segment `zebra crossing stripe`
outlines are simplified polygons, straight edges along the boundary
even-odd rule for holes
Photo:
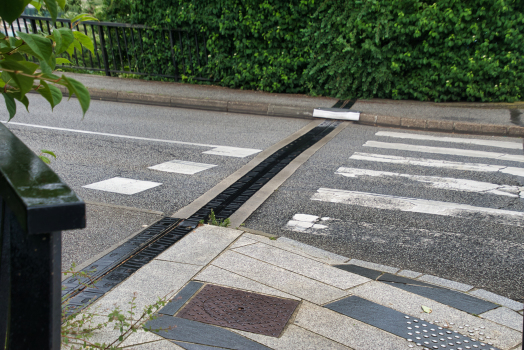
[[[325,188],[320,188],[311,198],[311,200],[326,202],[348,204],[377,209],[395,210],[399,211],[467,218],[476,215],[480,215],[483,219],[488,220],[492,223],[524,227],[524,213],[520,212],[482,207],[477,207],[463,204],[428,200],[413,198],[362,192]]]
[[[524,176],[524,168],[508,167],[500,165],[496,165],[476,163],[469,163],[440,160],[396,156],[355,152],[349,159],[366,161],[387,163],[431,167],[468,171],[487,172],[499,172],[519,176]]]
[[[383,177],[404,178],[412,181],[421,182],[427,184],[431,187],[444,190],[450,190],[466,192],[486,193],[512,197],[519,197],[524,198],[524,187],[506,185],[502,185],[465,179],[461,179],[445,177],[414,175],[391,172],[352,168],[340,167],[335,174],[353,178],[362,177]]]
[[[524,156],[520,155],[507,154],[503,153],[481,151],[439,147],[422,146],[418,145],[372,141],[368,141],[362,146],[369,147],[417,152],[440,154],[471,157],[484,158],[518,162],[524,162]]]
[[[384,131],[380,131],[375,134],[377,136],[397,138],[406,139],[421,140],[426,141],[434,141],[452,143],[468,144],[512,149],[517,149],[522,150],[524,145],[520,142],[516,142],[500,141],[480,139],[461,138],[447,137],[443,137],[427,135],[407,133],[393,132]]]

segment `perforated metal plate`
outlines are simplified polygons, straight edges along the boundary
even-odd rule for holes
[[[178,317],[210,324],[241,330],[264,335],[276,337],[280,335],[291,316],[298,305],[298,301],[279,298],[222,287],[208,284],[175,316]]]

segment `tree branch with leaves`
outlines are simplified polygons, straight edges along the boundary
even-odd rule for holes
[[[92,40],[86,35],[74,29],[80,22],[97,19],[87,14],[80,14],[71,20],[71,28],[50,28],[51,34],[17,32],[15,37],[5,35],[0,33],[0,90],[5,100],[6,107],[9,113],[9,121],[16,115],[16,100],[22,103],[29,111],[29,101],[26,94],[32,90],[43,96],[53,108],[62,101],[62,93],[58,86],[64,86],[69,94],[69,98],[75,94],[85,116],[90,104],[90,94],[83,84],[76,80],[63,75],[59,76],[55,74],[57,64],[70,63],[66,58],[56,57],[66,51],[71,57],[75,50],[89,49],[94,55],[94,46]],[[0,2],[0,16],[5,22],[12,23],[21,15],[27,5],[31,2],[39,11],[43,5],[50,14],[53,23],[56,19],[59,8],[64,9],[66,0],[11,0]]]

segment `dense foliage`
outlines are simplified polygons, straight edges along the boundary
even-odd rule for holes
[[[524,86],[524,0],[445,0],[437,1],[415,0],[200,0],[104,0],[113,5],[111,14],[116,19],[163,28],[187,28],[208,34],[209,63],[204,74],[226,86],[274,92],[299,92],[343,98],[370,97],[443,101],[459,100],[482,101],[513,101],[522,99]],[[150,47],[163,45],[154,38],[148,38]],[[154,65],[159,55],[150,55]],[[170,55],[169,50],[164,50],[162,55]]]

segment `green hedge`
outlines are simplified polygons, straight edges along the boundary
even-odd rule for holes
[[[284,1],[270,0],[261,1],[251,0],[120,0],[130,5],[129,21],[158,27],[185,28],[208,33],[209,62],[205,73],[225,86],[274,92],[306,93],[344,98],[383,98],[443,101],[461,100],[478,101],[513,101],[522,99],[524,88],[524,0],[446,0],[434,1],[412,0],[295,0]],[[128,16],[119,14],[120,19]]]

